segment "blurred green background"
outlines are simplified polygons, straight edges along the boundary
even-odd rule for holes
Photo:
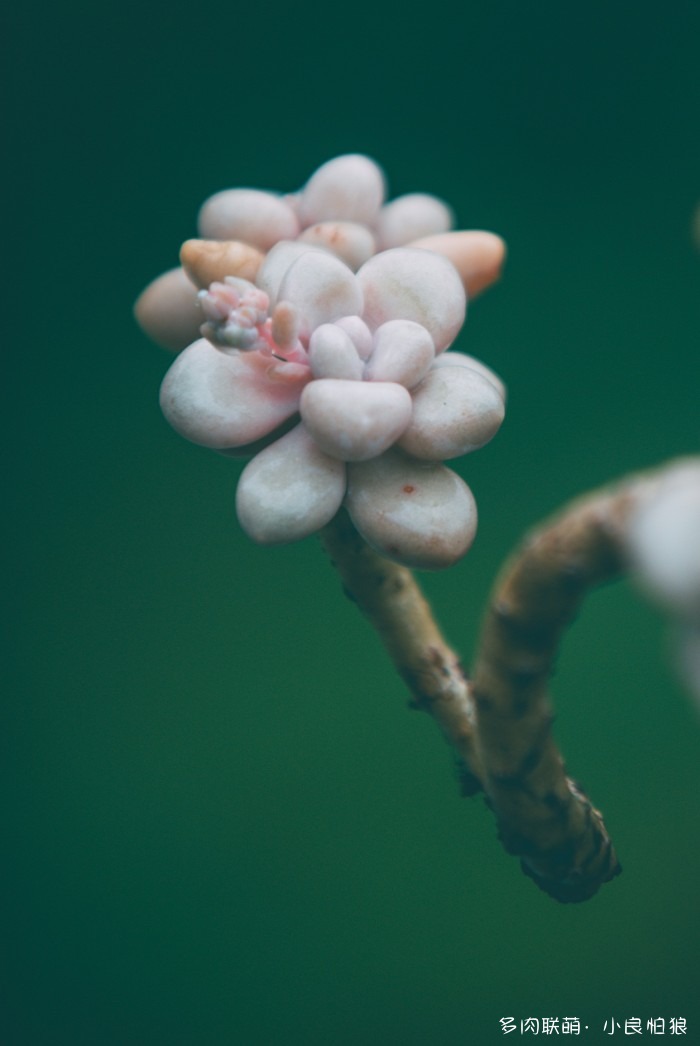
[[[494,229],[511,250],[505,280],[473,305],[460,345],[498,369],[510,386],[510,414],[494,443],[460,464],[480,504],[480,532],[471,555],[453,571],[424,578],[449,637],[469,657],[483,603],[498,563],[526,529],[571,496],[616,475],[698,449],[700,259],[690,236],[691,215],[700,196],[698,3],[436,2],[416,10],[381,2],[338,6],[123,4],[108,1],[16,10],[8,16],[12,165],[5,197],[6,255],[17,281],[8,304],[7,372],[8,606],[2,772],[3,833],[1,1046],[261,1046],[274,1043],[313,1046],[456,1046],[502,1042],[499,1017],[579,1017],[582,1041],[603,1042],[605,1020],[685,1017],[689,1042],[700,1042],[698,975],[700,826],[697,778],[700,720],[670,669],[663,620],[624,584],[596,593],[567,639],[554,685],[556,732],[571,770],[602,809],[626,871],[587,905],[564,907],[543,896],[502,851],[483,801],[459,799],[450,755],[428,718],[408,711],[406,692],[312,539],[286,549],[258,550],[241,533],[232,510],[238,465],[183,442],[160,419],[156,395],[169,355],[149,344],[132,322],[131,303],[150,278],[173,265],[206,195],[233,185],[294,189],[323,161],[341,152],[365,151],[386,167],[392,195],[422,189],[450,200],[462,226]]]

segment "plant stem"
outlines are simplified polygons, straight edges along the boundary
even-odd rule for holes
[[[431,609],[411,571],[382,557],[368,546],[355,529],[347,513],[342,510],[321,532],[322,543],[341,578],[344,590],[372,624],[413,697],[415,707],[429,713],[437,723],[448,741],[456,750],[463,768],[464,791],[471,794],[479,790],[479,765],[474,743],[474,712],[469,685],[457,655],[448,645],[435,622]]]
[[[621,870],[599,811],[594,808],[578,784],[566,775],[563,760],[551,736],[552,714],[546,685],[557,655],[562,634],[574,618],[588,588],[620,576],[624,567],[621,537],[630,504],[634,501],[634,484],[624,483],[577,500],[527,538],[504,568],[495,585],[483,628],[475,664],[473,693],[477,712],[478,742],[485,774],[483,784],[498,823],[500,837],[507,852],[520,856],[523,869],[542,889],[560,901],[586,900]]]
[[[563,759],[551,735],[552,715],[547,686],[563,635],[590,587],[621,577],[626,570],[625,535],[631,508],[657,483],[664,469],[630,477],[576,500],[528,536],[503,569],[493,589],[477,650],[472,683],[464,674],[457,656],[442,637],[428,604],[410,570],[382,558],[366,545],[343,510],[320,534],[347,592],[374,626],[418,706],[432,716],[461,759],[463,792],[472,795],[482,790],[497,819],[500,840],[508,852],[521,858],[522,869],[549,895],[562,902],[584,901],[622,871],[600,814],[577,783],[566,774]]]

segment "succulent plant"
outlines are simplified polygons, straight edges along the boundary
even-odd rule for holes
[[[171,426],[191,441],[231,455],[253,457],[241,474],[236,500],[239,522],[251,538],[262,544],[286,543],[306,537],[325,526],[344,504],[361,535],[381,554],[409,566],[436,569],[452,564],[470,548],[476,529],[476,505],[468,486],[443,463],[483,446],[497,431],[504,417],[505,389],[499,378],[479,360],[450,350],[464,322],[468,293],[481,290],[496,278],[505,252],[501,239],[487,232],[449,233],[453,215],[446,203],[425,194],[409,194],[384,205],[385,179],[379,167],[365,156],[349,155],[330,160],[313,174],[300,194],[282,196],[251,189],[232,189],[215,194],[200,208],[199,227],[204,240],[188,241],[182,250],[183,269],[170,271],[145,290],[135,311],[146,332],[172,348],[188,343],[166,375],[161,390],[161,407]]]
[[[476,529],[476,504],[466,483],[444,463],[485,445],[503,421],[506,388],[486,364],[453,349],[471,299],[498,277],[504,254],[503,241],[489,232],[451,232],[452,214],[446,203],[424,194],[409,194],[385,204],[385,179],[379,167],[365,156],[340,156],[319,168],[299,193],[284,196],[250,189],[229,189],[206,200],[199,214],[200,239],[182,245],[181,266],[154,280],[137,301],[136,318],[155,341],[180,352],[161,384],[161,406],[172,427],[192,441],[230,456],[250,458],[239,479],[236,506],[242,528],[259,544],[288,543],[318,532],[347,593],[372,623],[413,697],[414,707],[427,710],[457,754],[463,794],[483,792],[496,818],[500,840],[539,887],[561,902],[585,901],[621,870],[602,816],[566,769],[554,740],[548,686],[563,634],[590,588],[630,573],[678,623],[680,664],[691,688],[700,696],[700,462],[692,457],[579,497],[527,537],[497,576],[470,675],[443,637],[409,567],[435,569],[451,565],[468,550]]]

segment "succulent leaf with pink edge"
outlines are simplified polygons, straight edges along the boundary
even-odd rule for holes
[[[211,235],[226,222],[248,232],[253,244],[225,244],[208,253],[199,241],[189,241],[183,252],[192,280],[203,282],[201,272],[219,276],[197,295],[202,337],[184,349],[164,378],[160,405],[176,431],[194,442],[234,456],[253,456],[238,481],[237,512],[242,528],[259,544],[283,544],[303,538],[326,526],[344,504],[361,536],[381,554],[413,568],[438,569],[457,561],[470,547],[476,528],[476,506],[466,483],[440,462],[479,448],[496,433],[504,414],[504,387],[490,369],[468,356],[448,352],[464,321],[468,294],[455,266],[440,252],[402,245],[368,256],[355,272],[318,232],[333,225],[341,240],[364,222],[380,223],[384,189],[383,175],[367,157],[339,157],[318,170],[299,197],[279,201],[315,234],[293,240],[265,238],[264,221],[245,213],[244,204],[261,208],[275,230],[287,213],[250,191],[232,197],[221,194],[202,209],[204,231]],[[394,208],[384,225],[398,238],[397,221],[405,210],[411,228],[443,235],[448,209],[420,196]],[[243,257],[253,278],[225,272],[226,265]]]

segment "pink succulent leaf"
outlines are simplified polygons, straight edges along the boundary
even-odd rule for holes
[[[246,445],[265,436],[297,411],[301,392],[311,374],[307,366],[297,371],[297,365],[271,361],[259,353],[222,352],[205,339],[200,339],[180,354],[165,376],[161,389],[161,407],[168,421],[183,436],[196,443],[216,449],[224,449]]]
[[[348,487],[345,504],[355,526],[367,542],[383,556],[414,568],[433,570],[448,567],[461,558],[472,544],[477,529],[477,510],[471,491],[458,475],[442,464],[419,462],[391,448],[385,454],[368,461],[350,464],[348,468]]]
[[[299,224],[295,213],[286,201],[269,192],[250,189],[228,189],[215,194],[204,203],[199,214],[198,225],[201,238],[216,240],[239,240],[266,251],[281,239],[294,239],[299,233]]]
[[[309,431],[326,453],[343,461],[363,461],[374,458],[389,448],[409,425],[412,413],[411,397],[407,390],[399,384],[387,382],[367,382],[327,378],[313,381],[305,388],[300,401],[300,413]]]
[[[157,344],[172,351],[179,352],[199,336],[202,319],[202,315],[197,295],[197,288],[182,267],[170,270],[153,280],[142,292],[134,306],[135,317],[142,330]]]
[[[312,334],[309,343],[309,360],[314,378],[332,378],[354,380],[360,380],[363,375],[363,363],[349,334],[337,323],[319,325]]]
[[[278,300],[291,302],[303,317],[302,338],[308,338],[316,327],[324,323],[329,323],[347,315],[361,315],[363,307],[362,291],[356,277],[344,263],[333,255],[323,251],[308,251],[295,259],[284,275],[279,286]]]
[[[418,238],[447,233],[454,225],[454,214],[448,205],[434,196],[420,193],[413,193],[399,197],[384,205],[378,216],[377,230],[381,250],[407,245]]]
[[[411,242],[408,246],[429,250],[444,256],[453,264],[458,272],[470,301],[499,279],[506,255],[506,247],[504,241],[494,233],[480,230],[465,230],[423,236]]]
[[[318,222],[343,220],[371,226],[376,220],[385,197],[385,179],[383,171],[374,161],[363,155],[350,154],[335,158],[325,163],[314,172],[301,193],[299,204],[299,215],[303,226],[309,226]]]
[[[504,401],[499,391],[489,379],[475,370],[464,366],[444,367],[432,367],[423,379],[413,390],[413,414],[411,422],[399,439],[399,445],[409,454],[417,458],[432,461],[442,461],[465,455],[483,446],[495,435],[504,418]]]
[[[507,396],[507,389],[501,378],[489,367],[480,360],[470,355],[454,351],[446,351],[435,358],[431,369],[438,369],[444,366],[462,366],[472,370],[475,370],[492,383],[505,403]]]
[[[290,302],[281,302],[276,305],[272,314],[271,325],[272,338],[277,345],[284,348],[293,346],[298,342],[303,321],[298,309]]]
[[[346,488],[346,469],[343,463],[323,452],[309,434],[304,425],[300,424],[255,456],[242,473],[238,486],[236,504],[239,522],[251,538],[261,544],[285,544],[311,535],[331,520],[340,507]]]
[[[365,379],[371,381],[387,381],[396,382],[411,389],[418,384],[428,371],[435,358],[434,343],[428,331],[420,325],[410,320],[391,320],[379,326],[374,335],[372,352],[365,366],[364,375]]]
[[[423,249],[401,247],[388,250],[374,256],[356,274],[364,296],[364,311],[362,315],[369,327],[373,330],[390,320],[401,319],[414,321],[424,327],[431,335],[437,352],[441,352],[453,342],[464,322],[466,310],[466,294],[456,269],[444,256]]]

